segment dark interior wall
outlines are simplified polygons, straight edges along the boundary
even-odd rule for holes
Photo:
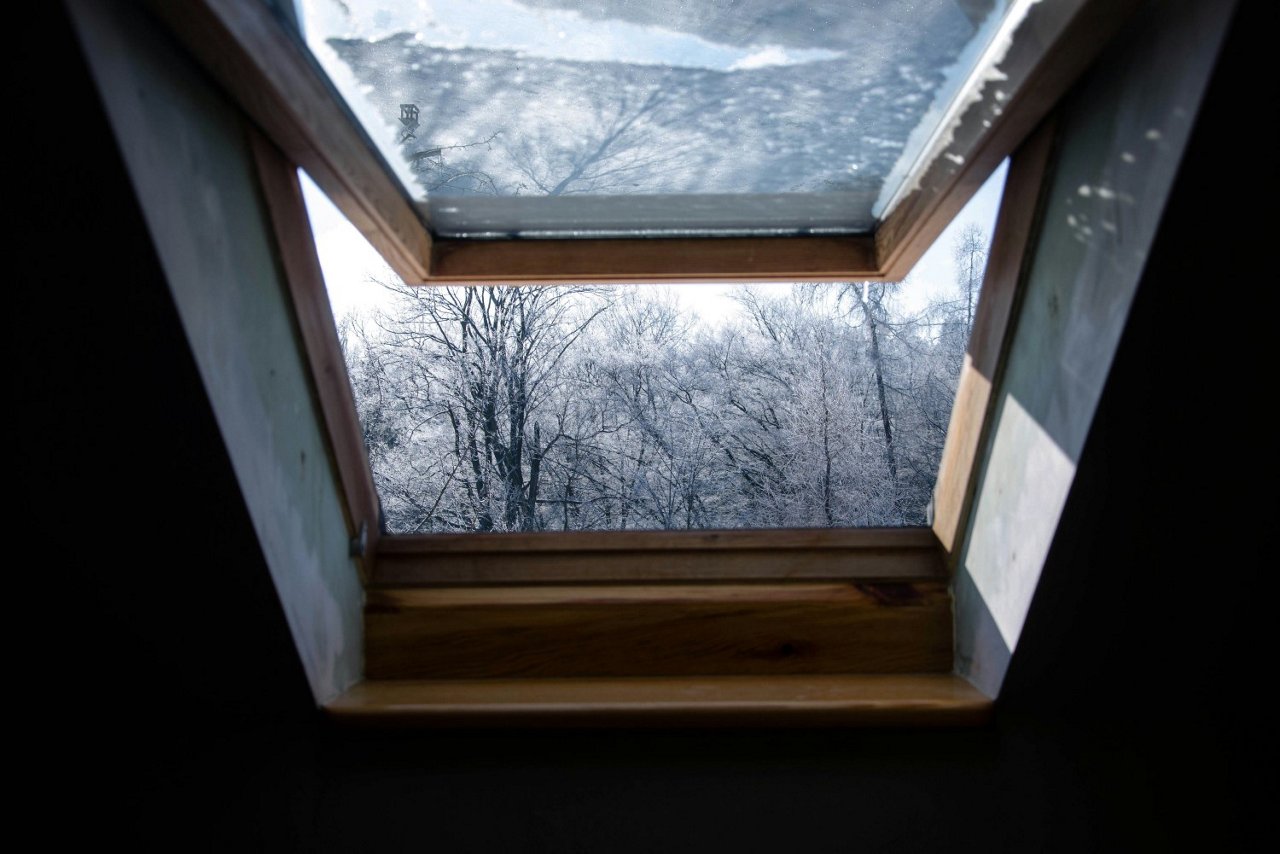
[[[26,590],[9,601],[35,642],[16,648],[23,695],[34,700],[30,739],[16,747],[38,749],[27,789],[58,812],[40,825],[47,840],[117,840],[166,849],[577,851],[732,850],[1122,850],[1242,847],[1264,814],[1268,789],[1253,780],[1275,754],[1263,700],[1262,539],[1275,508],[1271,437],[1260,408],[1275,387],[1261,342],[1275,327],[1260,295],[1272,279],[1270,217],[1249,216],[1244,205],[1275,192],[1273,144],[1253,126],[1262,105],[1239,95],[1258,91],[1259,23],[1247,18],[1234,26],[1163,222],[991,728],[953,732],[883,731],[352,734],[329,729],[318,718],[228,460],[117,151],[67,26],[55,9],[13,40],[22,67],[43,71],[18,88],[19,201],[9,217],[18,321],[9,342],[17,366],[15,536],[36,559],[14,564]]]

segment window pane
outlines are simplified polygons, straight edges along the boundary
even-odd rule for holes
[[[404,287],[310,182],[303,182],[386,522],[390,532],[739,528],[925,525],[1004,174],[997,171],[902,284],[868,283],[662,286]]]
[[[870,232],[993,38],[1015,0],[838,0],[707,2],[661,0],[298,0],[306,42],[439,235],[469,237],[839,233]]]

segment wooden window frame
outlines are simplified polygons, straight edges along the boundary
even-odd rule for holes
[[[954,641],[937,635],[937,625],[950,625],[949,573],[959,549],[1009,334],[1051,164],[1054,135],[1050,112],[1138,3],[1067,0],[1036,5],[1024,23],[1032,37],[1018,41],[1004,63],[1010,95],[995,115],[977,106],[961,117],[950,146],[938,152],[910,195],[870,235],[849,237],[463,241],[437,240],[311,58],[265,3],[205,0],[176,4],[144,1],[251,120],[250,144],[342,493],[352,547],[366,592],[366,676],[375,676],[326,706],[345,721],[447,725],[817,724],[946,725],[979,723],[990,714],[990,700],[944,668]],[[668,281],[899,280],[1006,156],[1011,163],[934,494],[934,522],[926,528],[715,531],[568,532],[398,536],[381,532],[378,500],[298,178],[298,167],[305,170],[405,281],[415,284]],[[800,664],[789,666],[790,644],[768,645],[798,624],[825,640]],[[532,638],[542,653],[533,661],[519,648]],[[397,651],[411,646],[425,653],[402,662]],[[726,620],[734,623],[733,644],[720,638]],[[453,644],[448,658],[431,657]]]
[[[344,725],[385,727],[816,726],[973,726],[989,721],[993,701],[948,668],[954,657],[949,573],[967,517],[1009,334],[1052,158],[1054,127],[1048,120],[1012,156],[983,285],[943,453],[931,528],[384,535],[376,524],[377,498],[295,165],[262,133],[250,129],[250,143],[341,485],[365,591],[365,680],[324,705],[330,718]]]

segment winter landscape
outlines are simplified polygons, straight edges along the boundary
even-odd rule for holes
[[[781,296],[745,286],[729,298],[736,309],[719,323],[700,322],[659,286],[598,287],[407,288],[399,285],[385,309],[345,321],[341,331],[364,434],[390,532],[668,529],[924,525],[985,262],[986,238],[971,228],[953,246],[957,280],[951,298],[912,312],[897,310],[896,284],[794,284]]]

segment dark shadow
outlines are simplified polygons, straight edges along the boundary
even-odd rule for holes
[[[1189,134],[1200,89],[1199,67],[1210,68],[1220,16],[1213,8],[1182,0],[1136,18],[1108,49],[1059,113],[1057,155],[1007,357],[983,450],[969,530],[961,551],[957,601],[958,645],[961,668],[990,693],[998,690],[1009,646],[1017,644],[1021,617],[1029,602],[1065,491],[1070,486],[1095,415],[1095,406],[1113,363],[1112,352],[1125,326],[1166,198],[1166,189],[1176,174],[1183,134]],[[994,614],[1002,630],[1003,642],[993,644],[983,629]]]
[[[989,696],[997,696],[1011,657],[1011,651],[1002,634],[982,595],[967,572],[961,571],[954,576],[952,586],[955,620],[956,670]]]

